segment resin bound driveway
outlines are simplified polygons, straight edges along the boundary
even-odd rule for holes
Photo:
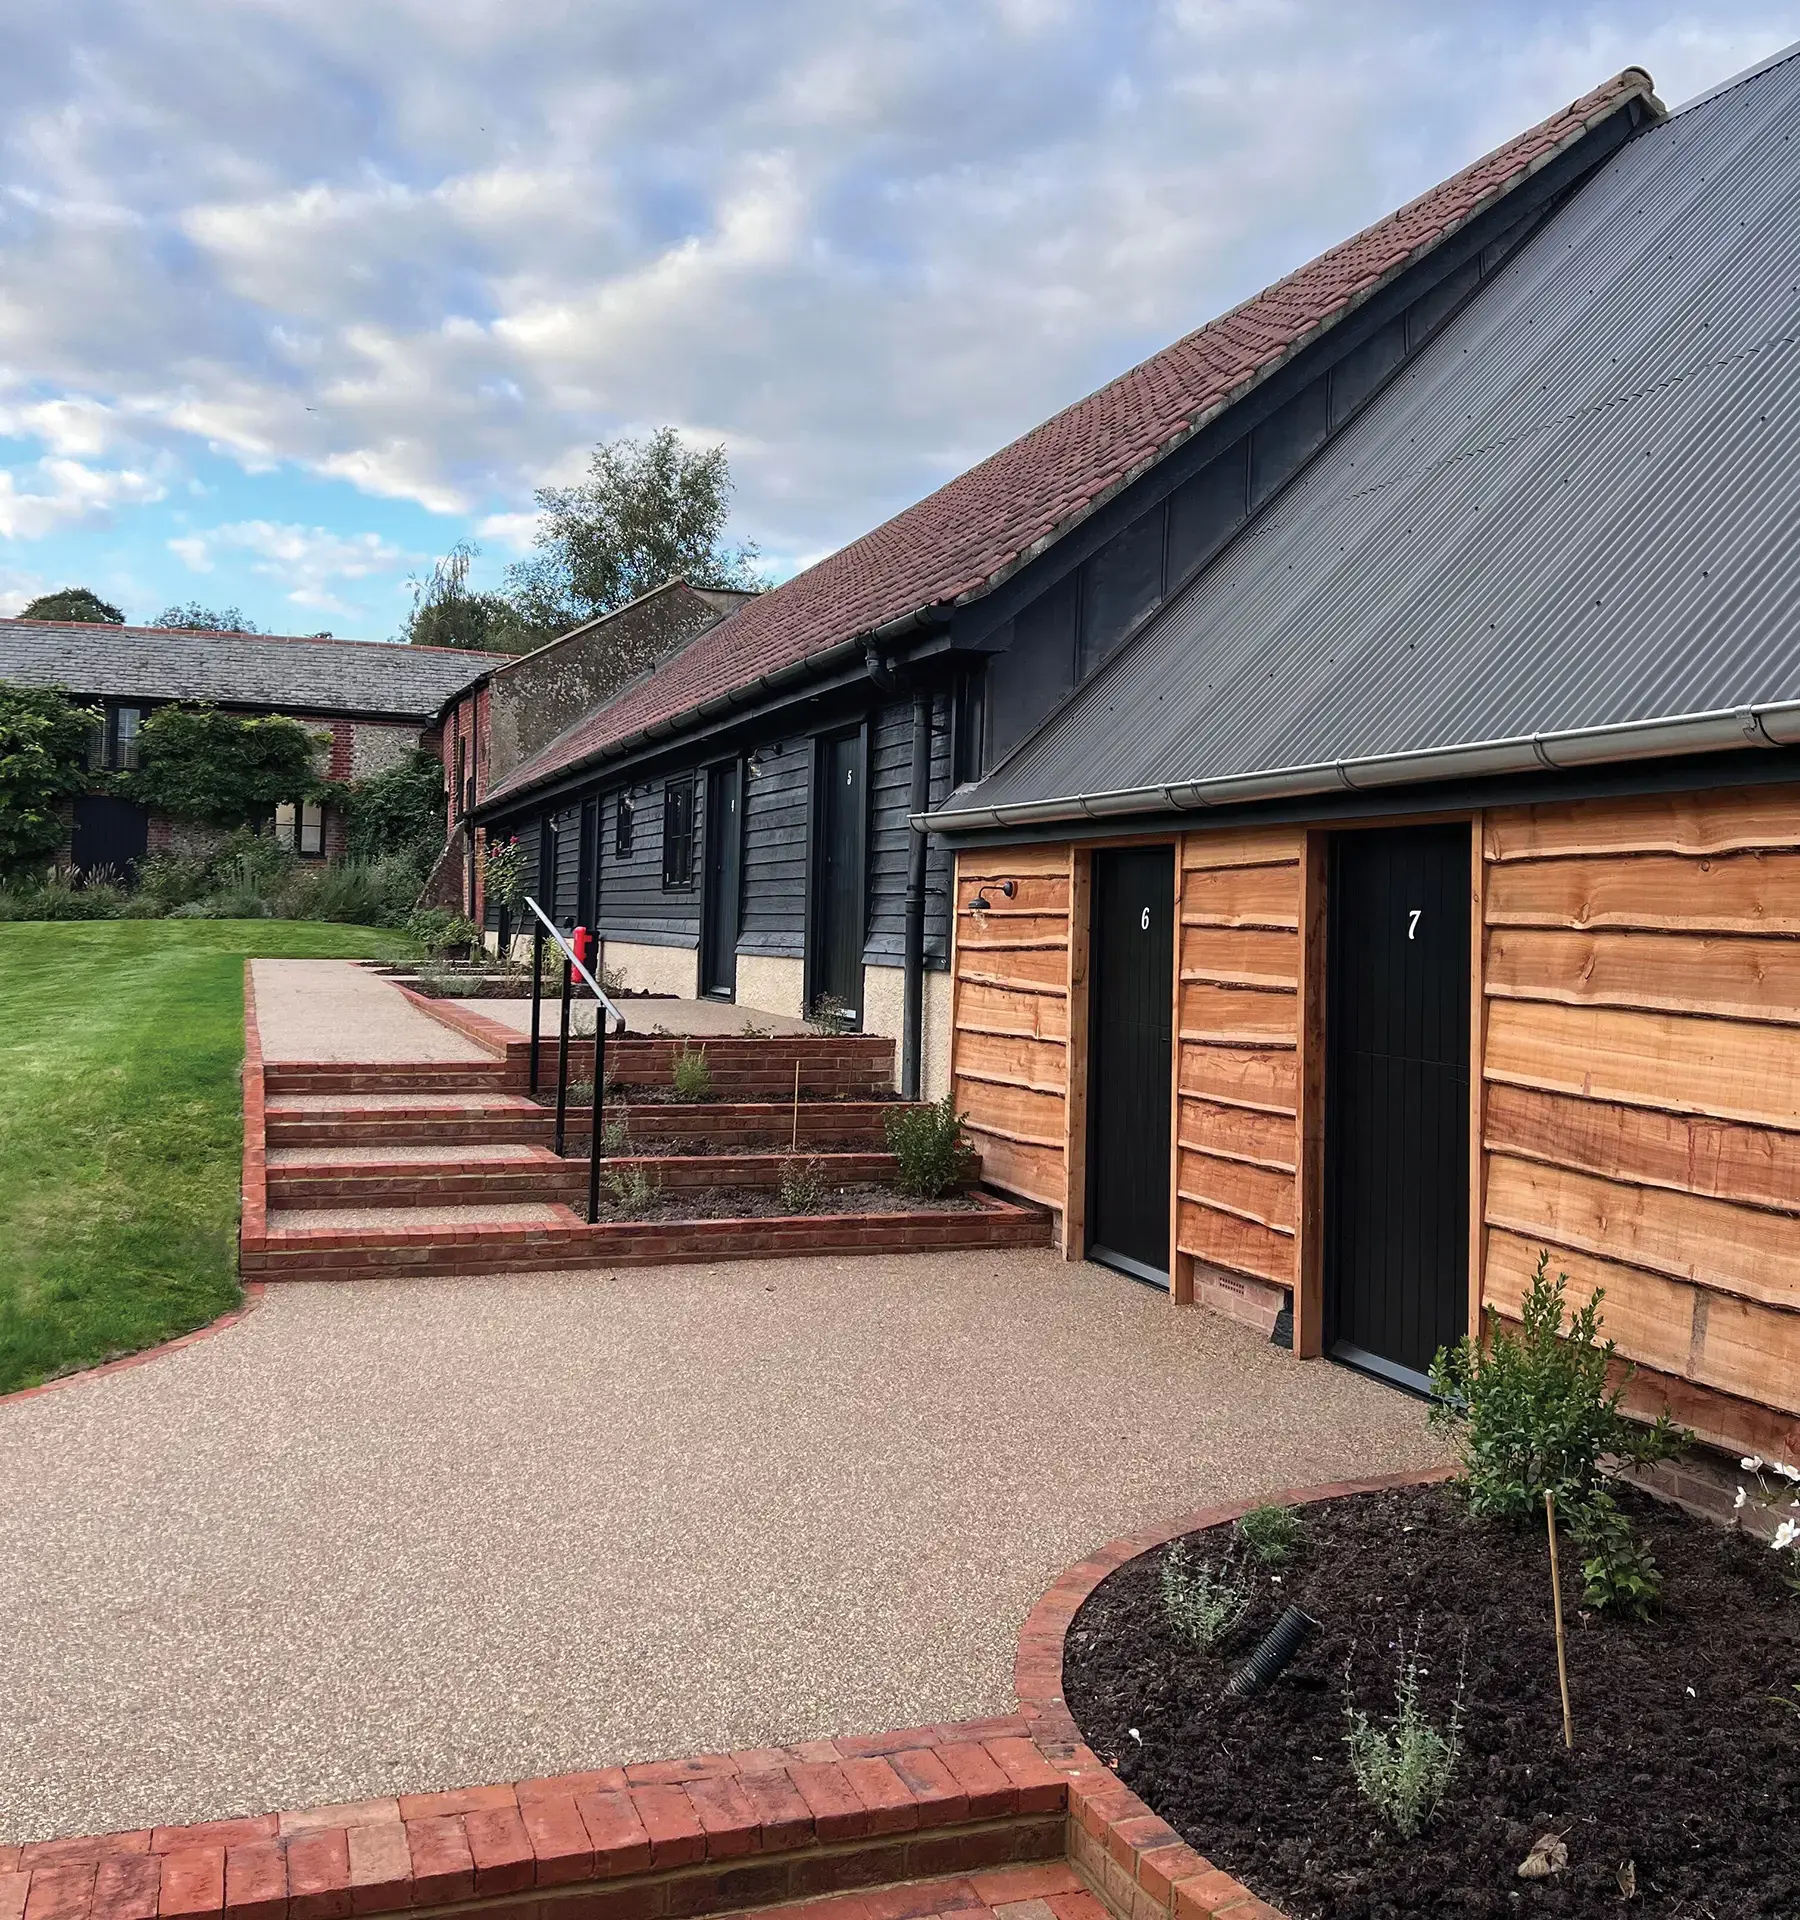
[[[1269,1489],[1426,1466],[1441,1457],[1417,1402],[1331,1365],[1306,1365],[1215,1316],[1179,1312],[1136,1283],[1042,1253],[682,1267],[607,1275],[276,1287],[245,1321],[148,1363],[0,1405],[0,1843],[499,1780],[597,1764],[1008,1712],[1017,1629],[1048,1583],[1093,1545],[1183,1509]]]

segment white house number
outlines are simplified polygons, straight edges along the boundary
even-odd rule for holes
[[[1412,909],[1409,914],[1408,938],[1410,942],[1415,939],[1417,926],[1421,917],[1422,909]]]
[[[1141,930],[1148,931],[1150,924],[1150,910],[1146,906],[1142,911],[1140,922]]]

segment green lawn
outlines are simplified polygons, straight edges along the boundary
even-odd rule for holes
[[[144,921],[0,924],[0,1393],[142,1348],[210,1320],[239,1299],[235,1253],[241,1146],[242,975],[245,956],[365,958],[405,948],[397,933],[301,921]]]

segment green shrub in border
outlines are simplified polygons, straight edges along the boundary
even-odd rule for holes
[[[675,1098],[680,1102],[695,1103],[708,1099],[712,1091],[712,1078],[704,1047],[696,1051],[685,1046],[674,1056],[670,1074]]]
[[[1251,1509],[1240,1518],[1235,1529],[1247,1548],[1265,1565],[1280,1566],[1291,1560],[1303,1536],[1303,1523],[1291,1507],[1275,1504],[1264,1504]]]
[[[937,1199],[971,1177],[978,1166],[978,1157],[966,1139],[965,1116],[955,1112],[952,1095],[930,1105],[899,1107],[884,1117],[887,1145],[898,1161],[896,1181],[901,1190],[919,1199]]]

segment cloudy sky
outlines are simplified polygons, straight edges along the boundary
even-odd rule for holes
[[[460,536],[479,540],[486,579],[529,544],[533,487],[577,476],[595,439],[666,424],[731,450],[737,534],[755,540],[778,577],[852,537],[1053,411],[1631,62],[1648,66],[1671,106],[1800,36],[1800,3],[1447,5],[1441,0],[194,0],[9,0],[0,118],[0,612],[53,585],[89,583],[141,621],[174,599],[235,604],[270,630],[390,637],[407,609],[406,578]]]

